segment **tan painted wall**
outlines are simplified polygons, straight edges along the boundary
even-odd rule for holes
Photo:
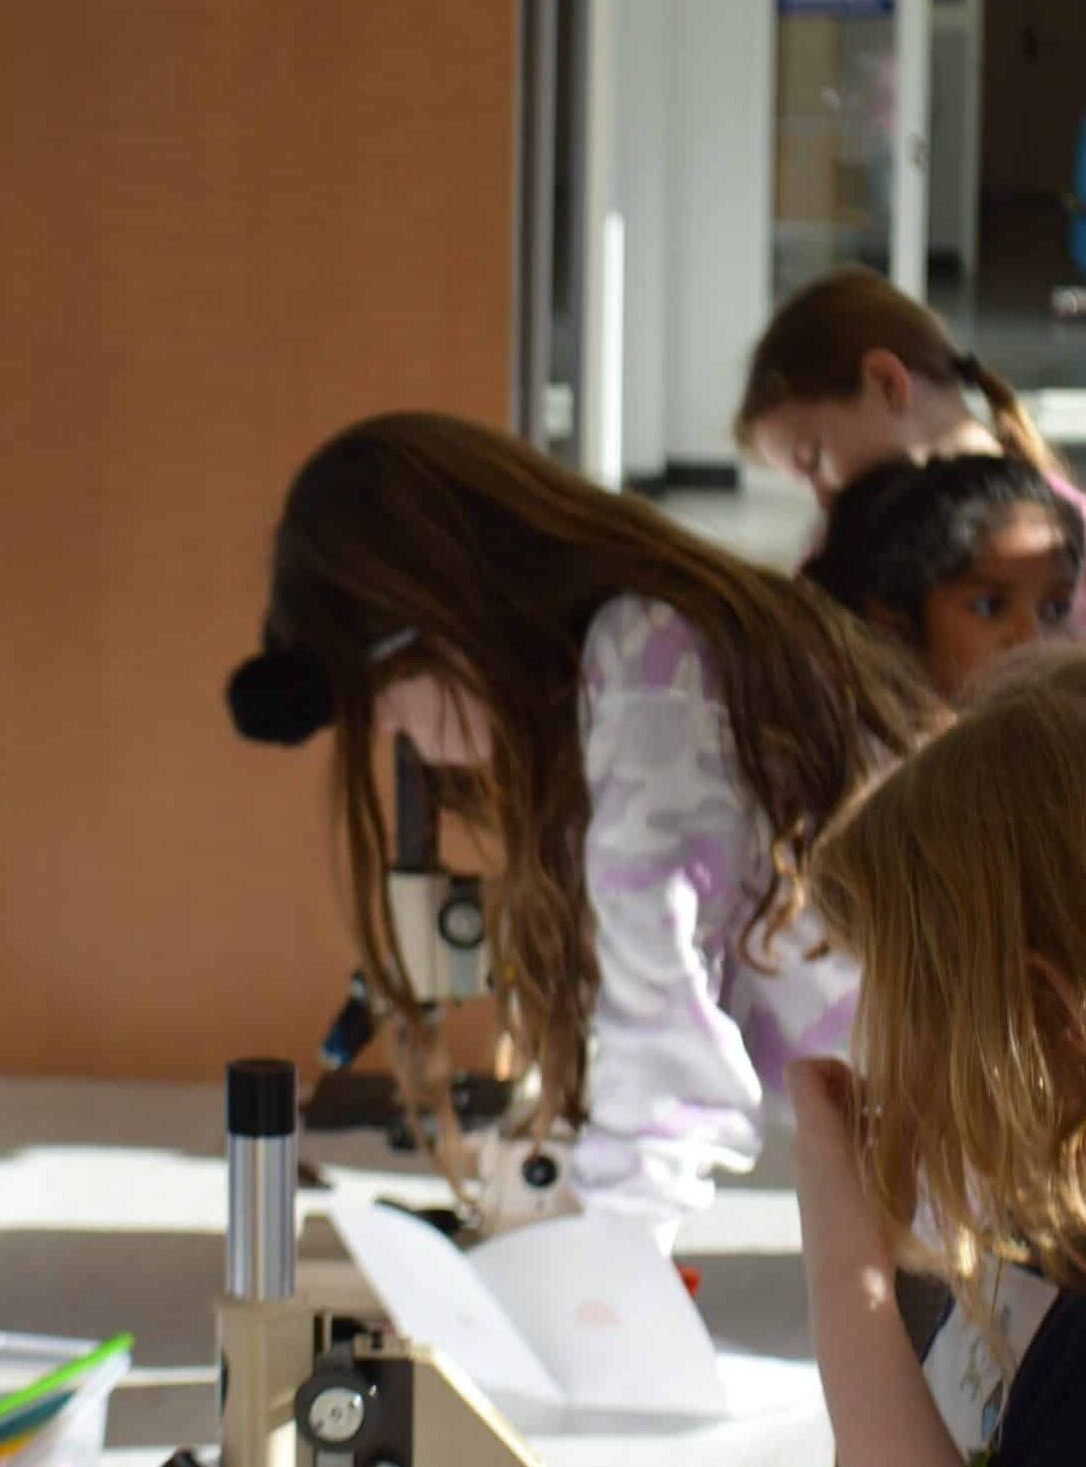
[[[216,1078],[225,1060],[247,1050],[311,1055],[346,980],[351,948],[328,878],[323,748],[287,755],[235,740],[219,699],[225,670],[255,643],[269,530],[292,468],[319,439],[349,419],[386,406],[434,405],[504,424],[508,415],[515,35],[512,0],[445,6],[413,0],[65,0],[61,5],[0,7],[0,158],[4,481],[0,497],[0,685],[5,733],[0,758],[0,1070]]]

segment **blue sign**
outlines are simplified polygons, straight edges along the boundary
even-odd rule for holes
[[[778,0],[778,10],[781,15],[813,15],[846,19],[851,18],[880,18],[893,15],[895,8],[895,0]]]

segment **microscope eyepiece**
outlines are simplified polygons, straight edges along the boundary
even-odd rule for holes
[[[227,1072],[227,1130],[230,1135],[256,1138],[289,1136],[296,1128],[296,1072],[293,1062],[276,1059],[254,1058],[235,1061],[229,1064]]]
[[[227,1289],[234,1299],[263,1300],[289,1298],[293,1292],[295,1256],[294,1210],[297,1181],[296,1129],[296,1075],[294,1063],[279,1059],[255,1058],[232,1062],[227,1069],[227,1143],[228,1177]]]

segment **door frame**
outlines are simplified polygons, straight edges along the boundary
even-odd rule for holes
[[[897,75],[890,252],[890,277],[897,286],[918,300],[923,300],[927,292],[929,215],[930,101],[933,13],[933,0],[895,0],[894,27]]]

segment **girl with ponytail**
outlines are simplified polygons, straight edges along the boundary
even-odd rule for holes
[[[846,484],[885,460],[906,456],[918,462],[963,454],[1005,454],[1022,460],[1045,475],[1055,491],[1086,511],[1086,496],[1071,484],[1057,455],[1045,441],[1012,387],[973,355],[960,352],[938,316],[873,271],[850,267],[812,283],[783,305],[756,346],[735,427],[739,444],[772,466],[807,481],[824,510]],[[990,423],[975,417],[966,400],[966,391],[978,392],[986,401]],[[1081,591],[1073,614],[1076,626],[1086,626],[1086,599]]]

